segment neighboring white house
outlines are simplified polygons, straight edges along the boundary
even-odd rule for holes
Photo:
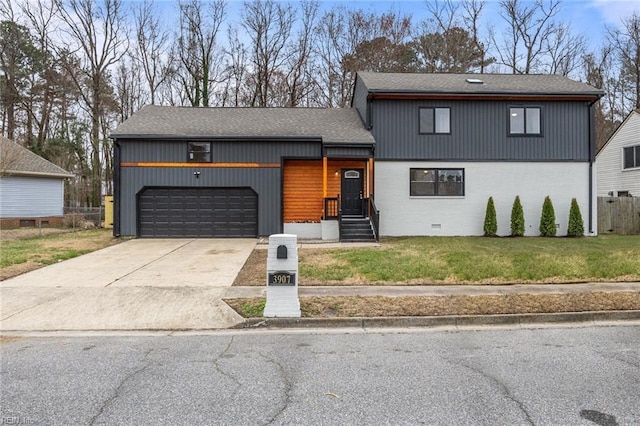
[[[635,196],[640,197],[640,111],[632,111],[625,119],[598,154],[596,158],[597,180],[597,196]]]
[[[7,138],[0,137],[0,224],[3,228],[40,225],[44,224],[53,225],[61,225],[64,214],[64,179],[73,177],[73,175],[47,160],[39,156]]]

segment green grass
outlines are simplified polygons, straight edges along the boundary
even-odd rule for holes
[[[313,279],[336,282],[360,280],[376,283],[506,283],[529,282],[563,282],[625,280],[640,280],[640,236],[602,236],[576,239],[562,238],[494,238],[472,237],[418,237],[385,239],[380,248],[342,249],[331,251],[332,260],[326,266],[301,262],[299,274]]]
[[[0,246],[0,267],[6,267],[15,264],[19,264],[27,262],[35,250],[37,250],[40,245],[38,241],[34,239],[27,239],[29,240],[3,241]]]
[[[239,314],[245,318],[249,318],[262,317],[266,303],[266,299],[250,299],[240,305],[238,309]]]
[[[24,263],[31,261],[46,265],[73,258],[113,244],[117,241],[111,237],[111,231],[100,229],[68,233],[54,234],[24,239],[10,240],[0,240],[0,268]]]

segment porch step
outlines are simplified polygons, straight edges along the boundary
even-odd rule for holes
[[[341,235],[341,241],[346,242],[375,242],[376,240],[374,232],[369,218],[342,218]]]

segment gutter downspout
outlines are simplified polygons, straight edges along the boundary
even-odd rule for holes
[[[372,119],[373,99],[374,98],[371,98],[367,97],[366,120],[366,129],[370,131],[373,127]]]
[[[593,217],[596,212],[594,208],[593,191],[594,166],[595,156],[595,142],[596,138],[595,131],[595,118],[594,105],[601,98],[598,98],[589,104],[589,153],[588,151],[589,157],[589,199],[589,219],[588,224],[589,234],[594,235],[594,228]]]
[[[120,210],[121,188],[121,169],[120,165],[121,161],[121,148],[120,144],[117,139],[114,139],[114,173],[113,177],[114,193],[114,213],[113,236],[118,238],[120,235]]]

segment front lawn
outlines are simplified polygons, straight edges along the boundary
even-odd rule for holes
[[[473,284],[548,283],[602,281],[640,281],[640,236],[600,236],[585,238],[533,238],[431,237],[393,238],[382,240],[380,247],[344,249],[306,248],[299,251],[299,277],[301,285],[380,285]],[[266,250],[255,250],[234,285],[264,285],[266,265]]]
[[[82,231],[51,234],[12,239],[5,238],[5,232],[0,240],[0,279],[5,279],[60,261],[68,259],[115,244],[121,240],[112,237],[112,230],[106,229],[95,229]]]

